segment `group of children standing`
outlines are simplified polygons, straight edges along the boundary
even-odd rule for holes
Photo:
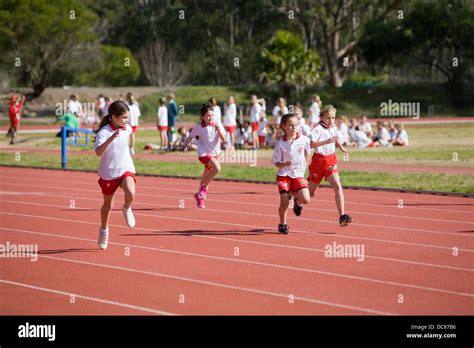
[[[294,200],[293,210],[296,216],[301,216],[303,205],[309,204],[322,180],[326,179],[331,185],[335,193],[335,199],[339,215],[339,226],[345,226],[352,221],[352,217],[346,214],[344,208],[344,196],[338,173],[335,150],[336,146],[343,152],[347,152],[336,136],[335,119],[336,109],[329,105],[321,113],[319,123],[311,130],[309,137],[300,133],[301,127],[300,118],[294,113],[288,113],[287,109],[278,121],[281,135],[275,146],[272,157],[272,162],[277,168],[276,181],[280,197],[278,233],[288,234],[287,213],[290,201]],[[95,143],[95,152],[101,158],[98,172],[100,185],[104,198],[101,210],[101,225],[99,229],[98,245],[102,249],[107,249],[109,233],[108,222],[116,191],[120,186],[124,191],[123,215],[128,226],[134,228],[135,220],[131,207],[135,194],[135,169],[128,145],[133,129],[128,123],[132,113],[129,103],[117,100],[109,106],[108,113],[100,122]],[[221,144],[227,144],[225,127],[232,127],[229,123],[225,126],[215,118],[215,106],[210,103],[202,106],[200,112],[200,122],[193,127],[182,149],[186,152],[193,139],[197,139],[198,160],[203,164],[204,168],[197,192],[193,195],[198,208],[205,208],[209,185],[221,169],[218,158],[221,152]],[[309,177],[304,178],[311,149],[315,149],[309,168]]]

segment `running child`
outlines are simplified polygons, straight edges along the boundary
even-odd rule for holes
[[[11,137],[10,144],[14,145],[17,141],[17,131],[18,133],[21,118],[21,114],[24,102],[25,102],[25,98],[24,94],[19,102],[16,100],[18,99],[16,95],[12,95],[10,99],[9,114],[10,123],[10,127],[7,133]]]
[[[272,162],[278,169],[276,180],[278,184],[280,199],[279,213],[280,221],[278,228],[278,232],[282,234],[289,234],[289,229],[287,222],[287,212],[290,200],[294,197],[293,209],[296,216],[300,216],[303,208],[302,205],[310,203],[310,196],[307,183],[304,176],[307,166],[308,155],[310,152],[310,139],[307,137],[298,133],[300,126],[299,121],[295,114],[284,114],[281,119],[280,126],[284,135],[276,144],[272,156]]]
[[[101,225],[99,231],[99,235],[98,242],[100,249],[105,250],[108,245],[109,229],[108,225],[110,214],[114,201],[115,192],[119,186],[124,190],[124,199],[123,212],[127,225],[132,229],[135,225],[135,219],[131,207],[132,202],[135,196],[135,168],[129,150],[129,142],[132,131],[131,126],[127,124],[130,113],[128,105],[122,101],[114,101],[109,108],[109,114],[103,118],[99,126],[95,142],[95,152],[100,158],[100,162],[98,173],[100,178],[98,182],[101,188],[103,194],[104,200],[101,210]]]
[[[221,168],[218,159],[221,152],[221,143],[226,144],[225,131],[221,123],[215,123],[213,116],[214,111],[212,105],[207,104],[202,106],[200,111],[201,117],[201,122],[195,125],[190,133],[184,148],[185,153],[194,137],[198,138],[198,156],[199,160],[205,167],[200,183],[198,191],[193,195],[196,201],[198,208],[205,208],[205,201],[207,196],[208,186],[215,176],[220,172]]]
[[[167,150],[169,146],[168,145],[168,137],[167,133],[168,129],[168,110],[166,104],[166,99],[162,97],[159,101],[160,105],[157,112],[157,126],[158,130],[160,133],[160,138],[161,150]]]
[[[133,155],[135,154],[135,136],[138,130],[139,122],[139,117],[141,117],[141,114],[138,102],[135,99],[132,94],[133,93],[128,92],[126,96],[126,100],[130,111],[130,115],[128,119],[128,123],[132,128],[132,132],[130,140],[130,154]]]
[[[313,129],[310,136],[311,142],[311,148],[315,148],[315,152],[312,159],[309,169],[308,183],[310,196],[314,197],[316,190],[324,177],[329,182],[335,193],[335,200],[339,215],[339,223],[342,228],[352,222],[352,217],[346,214],[344,210],[344,196],[342,187],[340,182],[337,165],[337,160],[335,150],[336,145],[344,154],[348,152],[340,143],[337,136],[337,130],[335,126],[336,109],[332,105],[328,105],[322,110],[321,117],[319,124]]]

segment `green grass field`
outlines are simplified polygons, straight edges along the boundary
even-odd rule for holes
[[[441,166],[439,173],[389,173],[354,171],[343,171],[341,175],[344,185],[412,189],[436,191],[474,193],[474,175],[450,175],[443,173],[443,166],[456,166],[472,168],[474,174],[474,124],[440,124],[436,125],[407,125],[411,145],[405,148],[397,147],[392,148],[350,149],[350,161],[372,164],[424,165]],[[0,164],[60,168],[60,156],[49,153],[28,153],[27,148],[51,150],[60,148],[60,139],[53,134],[25,134],[20,137],[21,142],[18,147],[20,155],[20,162],[13,152],[0,152]],[[174,152],[147,159],[134,158],[138,173],[147,174],[201,176],[203,166],[197,162],[195,153],[187,154]],[[242,165],[223,164],[223,169],[219,176],[223,178],[235,178],[253,180],[274,180],[275,169],[267,165],[271,157],[272,149],[259,150],[257,167]],[[74,169],[97,170],[99,160],[90,147],[69,153],[69,168]],[[144,152],[143,147],[148,143],[159,143],[158,132],[151,130],[138,132],[136,149],[138,154]],[[0,140],[0,146],[7,147],[8,139],[4,138]],[[173,162],[167,154],[182,159]]]

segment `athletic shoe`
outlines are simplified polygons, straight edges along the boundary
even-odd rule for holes
[[[303,207],[298,205],[297,199],[296,198],[294,199],[293,210],[296,216],[300,216],[302,212],[303,208]]]
[[[199,193],[200,192],[198,192],[193,195],[194,199],[195,198],[197,205],[197,207],[202,209],[205,208],[206,208],[205,205],[204,199],[202,197]]]
[[[108,245],[109,229],[103,230],[100,226],[99,231],[98,244],[100,249],[104,250],[107,249]]]
[[[127,208],[129,209],[123,208],[123,212],[127,225],[131,228],[135,227],[136,222],[135,221],[135,220],[131,207]]]
[[[352,217],[346,214],[342,215],[341,214],[339,221],[340,227],[342,227],[346,226],[350,223],[352,222]]]
[[[207,196],[207,187],[204,185],[203,184],[200,188],[199,193],[202,198],[203,199],[205,200]]]
[[[289,229],[287,225],[288,224],[279,224],[278,228],[278,232],[281,234],[287,234],[289,233]]]

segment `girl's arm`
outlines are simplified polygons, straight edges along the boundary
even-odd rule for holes
[[[334,136],[326,140],[320,141],[311,141],[310,147],[312,148],[316,148],[320,146],[326,145],[335,142],[337,142],[338,137],[336,136]]]
[[[221,140],[224,145],[225,145],[227,141],[226,140],[225,134],[222,130],[220,125],[218,125],[217,124],[216,129]]]
[[[338,141],[340,140],[336,140],[336,145],[342,152],[347,153],[347,151],[343,145]]]
[[[285,162],[279,162],[275,163],[275,166],[278,168],[282,168],[290,166],[293,164],[293,161],[289,160]]]
[[[95,149],[97,156],[101,156],[104,152],[108,146],[118,135],[120,131],[119,129],[115,131],[105,142]]]

